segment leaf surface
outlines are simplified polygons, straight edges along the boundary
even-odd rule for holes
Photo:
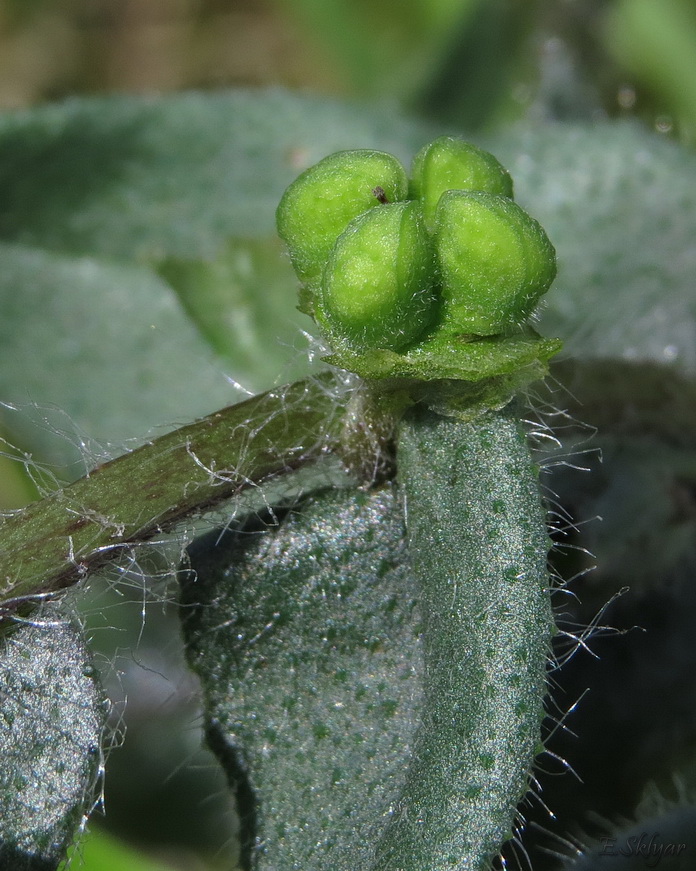
[[[559,272],[542,308],[539,329],[542,334],[563,338],[566,356],[644,360],[676,365],[684,371],[696,372],[696,295],[693,288],[696,259],[693,238],[696,224],[696,155],[634,124],[617,122],[589,125],[562,124],[514,128],[487,143],[515,178],[515,198],[542,224],[557,249]]]
[[[427,126],[406,119],[391,111],[271,90],[180,94],[157,99],[127,97],[74,99],[42,108],[5,114],[0,123],[0,238],[78,254],[98,254],[116,259],[141,261],[166,256],[212,259],[231,237],[254,238],[273,234],[275,210],[283,190],[300,171],[328,153],[348,147],[379,147],[407,161],[431,133]]]
[[[19,413],[3,408],[2,418],[12,441],[19,440],[38,454],[37,458],[64,468],[74,464],[66,474],[76,477],[104,458],[106,442],[123,443],[130,439],[142,440],[154,425],[182,423],[242,398],[225,379],[223,371],[165,284],[150,271],[134,265],[114,263],[87,257],[74,257],[19,245],[0,244],[0,396],[18,407]]]
[[[296,311],[296,280],[275,236],[275,208],[285,187],[301,169],[346,144],[394,151],[405,160],[430,137],[427,127],[387,111],[270,91],[178,95],[156,100],[128,97],[85,99],[0,115],[0,239],[9,244],[0,247],[0,399],[22,404],[22,415],[3,414],[9,435],[43,460],[63,466],[85,454],[73,429],[100,442],[141,438],[154,426],[180,424],[242,397],[225,380],[226,375],[253,392],[302,375],[309,369],[309,354],[299,329],[312,329],[310,320]],[[50,429],[66,430],[72,445],[50,435]],[[31,427],[25,420],[32,404],[41,406]],[[61,413],[43,411],[50,404]]]
[[[54,607],[44,610],[39,621],[18,626],[0,638],[0,691],[2,698],[0,717],[0,867],[3,871],[51,871],[57,867],[83,819],[96,797],[95,788],[102,760],[101,743],[107,711],[80,628]]]
[[[300,329],[313,329],[310,321],[294,311],[296,286],[289,264],[273,240],[275,207],[283,190],[299,171],[338,148],[372,147],[395,153],[407,166],[419,146],[441,132],[387,110],[275,91],[175,95],[157,100],[128,97],[81,99],[0,116],[0,238],[13,245],[0,251],[8,276],[2,298],[3,334],[0,346],[1,398],[57,405],[91,436],[116,441],[140,436],[154,425],[188,419],[230,399],[223,373],[255,391],[302,374],[309,364]],[[692,283],[696,259],[692,243],[696,206],[696,156],[630,123],[590,125],[561,124],[514,127],[483,142],[506,164],[515,179],[517,200],[543,223],[559,252],[559,276],[541,314],[541,332],[564,339],[568,354],[672,362],[696,372],[696,304]],[[21,441],[53,460],[42,435],[21,433]],[[164,321],[150,320],[172,290],[177,294]],[[186,314],[221,359],[217,364],[186,322]],[[47,249],[60,256],[91,258],[56,262],[38,251]],[[48,290],[53,290],[47,317],[39,323]],[[166,277],[169,288],[152,276],[152,268]]]
[[[422,655],[415,585],[404,564],[403,516],[396,492],[391,485],[370,494],[353,490],[317,495],[294,508],[275,529],[256,520],[233,532],[215,533],[190,547],[191,573],[182,591],[183,623],[190,662],[202,679],[206,701],[209,740],[236,788],[242,816],[242,867],[352,871],[371,866],[374,848],[401,789],[422,706]]]

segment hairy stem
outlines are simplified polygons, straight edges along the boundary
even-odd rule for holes
[[[176,525],[181,520],[253,486],[314,461],[330,450],[339,450],[350,436],[343,403],[336,402],[337,381],[328,375],[282,387],[227,408],[156,439],[127,454],[93,469],[88,475],[69,486],[5,518],[0,525],[0,615],[10,612],[22,602],[69,586],[94,569],[123,554],[126,549]]]
[[[423,412],[405,419],[401,426],[397,455],[399,475],[405,492],[410,561],[421,587],[426,677],[426,719],[418,738],[404,793],[380,846],[374,871],[423,871],[430,868],[484,870],[512,832],[516,808],[526,790],[534,756],[538,753],[552,621],[546,564],[549,542],[536,474],[521,426],[512,413],[490,412],[466,423]]]

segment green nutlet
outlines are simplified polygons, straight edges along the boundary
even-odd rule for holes
[[[402,349],[418,338],[430,324],[436,303],[433,276],[433,256],[431,240],[426,231],[419,203],[412,202],[380,205],[353,220],[335,243],[324,272],[316,305],[316,317],[334,343],[359,351],[376,348],[394,350]]]
[[[276,215],[278,232],[287,245],[294,268],[301,281],[312,286],[318,281],[333,245],[352,219],[384,202],[392,203],[406,199],[408,183],[404,168],[394,156],[374,150],[353,150],[335,153],[325,158],[302,173],[286,190],[279,204]]]
[[[413,160],[410,196],[421,199],[427,226],[431,229],[434,225],[436,208],[443,193],[449,190],[466,190],[483,191],[513,199],[513,184],[511,176],[493,155],[463,140],[443,135],[420,150]]]
[[[435,244],[444,305],[441,330],[481,336],[508,333],[523,324],[554,279],[556,272],[555,250],[538,222],[507,197],[476,191],[448,191],[442,195],[436,213]]]
[[[317,322],[329,347],[326,362],[372,380],[393,381],[402,395],[417,395],[423,382],[460,382],[478,387],[462,387],[468,407],[496,407],[526,380],[544,375],[549,357],[558,351],[558,341],[541,339],[527,322],[556,274],[555,251],[539,224],[514,203],[512,178],[494,156],[462,140],[445,136],[435,140],[415,156],[410,184],[397,158],[375,150],[344,151],[326,158],[303,173],[285,192],[277,212],[277,223],[301,283],[298,308]],[[431,407],[466,413],[449,397]]]

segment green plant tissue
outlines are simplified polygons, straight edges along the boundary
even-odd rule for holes
[[[283,191],[299,171],[329,153],[348,147],[379,147],[406,160],[433,135],[429,127],[388,110],[275,91],[225,91],[213,94],[189,93],[157,98],[130,97],[78,98],[39,108],[0,115],[0,238],[74,254],[97,254],[112,259],[141,261],[165,256],[212,259],[231,237],[255,238],[274,234],[275,209]]]
[[[541,222],[557,250],[559,269],[553,289],[547,296],[540,311],[540,333],[562,337],[566,357],[609,358],[670,364],[690,373],[696,372],[696,300],[692,282],[696,267],[696,249],[693,244],[696,207],[696,158],[695,154],[628,121],[589,125],[562,124],[515,127],[484,143],[503,162],[515,180],[515,199]]]
[[[83,98],[0,115],[0,234],[6,321],[0,344],[0,393],[3,401],[38,407],[39,428],[18,425],[15,415],[3,411],[2,420],[11,437],[41,461],[63,464],[79,456],[78,448],[49,435],[46,428],[71,429],[64,421],[41,423],[44,406],[57,406],[88,436],[113,443],[140,437],[150,428],[195,417],[238,398],[223,376],[227,374],[253,392],[302,375],[308,367],[307,343],[299,331],[312,329],[309,320],[295,311],[296,280],[275,239],[274,214],[283,191],[299,171],[339,148],[377,148],[394,154],[407,165],[416,150],[443,131],[388,110],[276,90],[178,94],[156,99],[137,97]],[[670,363],[687,372],[696,372],[696,331],[694,219],[696,212],[696,155],[634,123],[540,124],[508,127],[481,141],[513,174],[517,201],[544,226],[558,253],[559,275],[539,313],[542,334],[563,339],[567,356]],[[41,319],[49,290],[50,317]],[[155,372],[152,359],[164,361]]]
[[[61,467],[57,474],[73,479],[104,457],[103,442],[141,441],[152,427],[201,416],[238,398],[220,371],[213,354],[184,313],[166,284],[150,271],[139,266],[85,257],[72,257],[50,251],[0,243],[0,311],[0,396],[19,410],[1,407],[0,419],[11,439],[26,447],[38,461]]]
[[[203,682],[209,742],[220,757],[238,797],[242,822],[242,866],[277,871],[305,868],[315,871],[351,871],[372,866],[376,846],[404,784],[416,730],[422,716],[423,657],[416,585],[405,568],[403,515],[395,490],[389,485],[368,493],[356,490],[315,495],[291,510],[277,527],[257,518],[222,534],[215,531],[189,548],[191,570],[182,590],[183,625],[189,660]]]
[[[0,692],[2,699],[0,718],[0,871],[52,871],[58,867],[84,816],[89,812],[96,797],[95,789],[102,761],[101,744],[107,710],[80,627],[55,607],[44,609],[36,623],[27,622],[0,638]]]
[[[130,97],[75,99],[59,104],[4,114],[0,119],[0,240],[66,253],[145,263],[172,257],[213,262],[232,238],[267,239],[274,234],[274,210],[283,191],[298,172],[335,150],[368,147],[396,154],[405,164],[424,143],[443,131],[386,110],[275,90],[180,94],[154,100]],[[696,156],[678,145],[627,121],[589,124],[540,124],[512,126],[481,141],[507,168],[515,179],[516,200],[544,226],[558,253],[559,275],[542,315],[543,333],[562,337],[570,354],[678,362],[693,372],[696,366],[696,316],[692,286],[696,254],[692,244],[696,198]],[[289,335],[280,320],[261,346],[266,354],[270,339]],[[290,269],[281,280],[292,294]]]

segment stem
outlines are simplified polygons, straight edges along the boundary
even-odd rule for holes
[[[346,436],[344,407],[335,400],[339,383],[330,374],[284,386],[222,410],[154,440],[132,452],[100,466],[71,485],[5,518],[0,525],[0,553],[1,613],[9,612],[28,598],[41,597],[69,586],[134,545],[171,528],[183,519],[280,474],[309,464],[331,450],[339,451]]]
[[[484,870],[512,832],[517,805],[527,789],[529,773],[539,746],[552,622],[546,564],[549,543],[537,477],[519,420],[507,411],[487,413],[466,423],[423,412],[403,420],[398,445],[398,471],[405,493],[411,566],[421,584],[426,679],[426,718],[418,738],[404,793],[379,848],[374,871],[423,871],[427,868]]]

